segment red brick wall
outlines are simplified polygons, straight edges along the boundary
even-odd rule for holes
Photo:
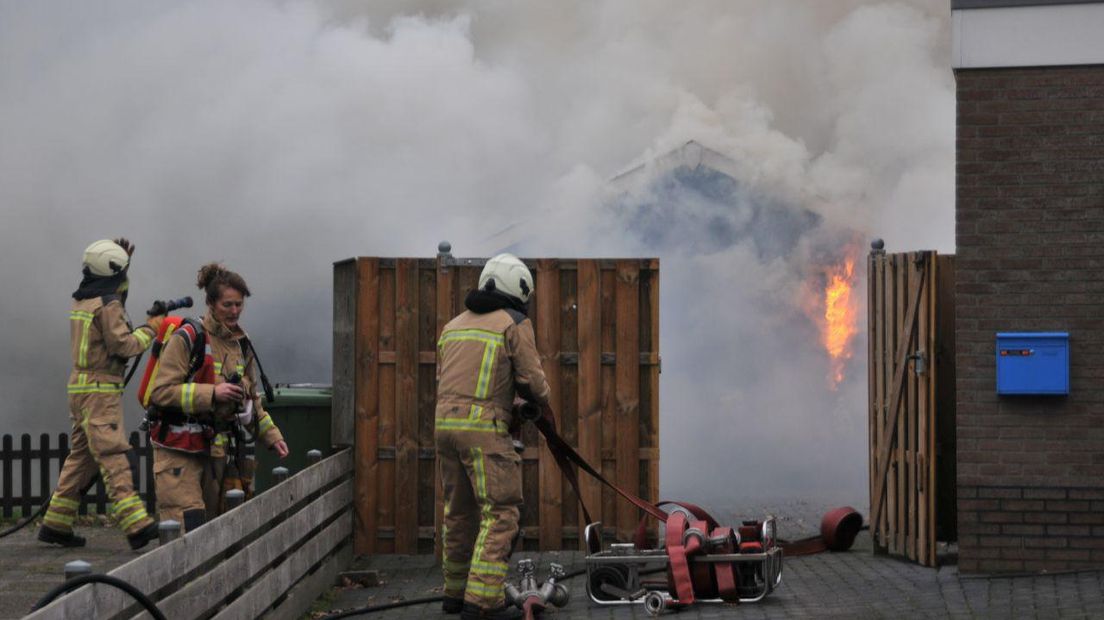
[[[1104,564],[1104,66],[1097,66],[957,71],[957,136],[956,211],[957,466],[960,567],[963,571],[1054,570]],[[1070,396],[1065,398],[996,397],[995,334],[999,331],[1068,331],[1070,335]]]

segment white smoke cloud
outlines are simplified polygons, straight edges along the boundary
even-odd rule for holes
[[[4,360],[0,364],[4,432],[66,430],[67,298],[79,279],[79,252],[93,239],[127,234],[139,245],[132,273],[132,318],[152,298],[192,293],[198,265],[215,259],[244,274],[254,292],[244,319],[277,381],[330,381],[331,262],[355,255],[431,256],[439,239],[450,239],[458,256],[481,255],[501,248],[498,232],[514,223],[522,254],[568,256],[660,255],[662,262],[662,494],[691,498],[755,493],[843,495],[846,501],[866,501],[865,362],[862,342],[839,392],[825,388],[826,360],[798,302],[824,251],[849,231],[886,238],[889,251],[924,248],[953,251],[953,81],[949,68],[948,8],[943,0],[873,1],[531,2],[235,2],[162,0],[79,4],[46,1],[0,4],[0,239],[13,257],[1,262]],[[608,208],[608,178],[634,160],[662,155],[692,139],[728,157],[749,201],[764,197],[821,214],[824,222],[786,256],[763,259],[746,241],[725,247],[651,248]],[[699,477],[706,454],[711,468],[753,471],[738,489],[703,490]]]

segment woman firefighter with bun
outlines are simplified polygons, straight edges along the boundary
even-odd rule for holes
[[[162,520],[172,519],[180,521],[185,531],[192,530],[222,512],[222,493],[228,458],[239,468],[239,475],[251,478],[251,463],[242,458],[240,452],[228,453],[228,447],[235,444],[240,448],[255,437],[283,458],[288,454],[288,448],[280,432],[262,405],[257,377],[259,364],[251,343],[239,323],[249,289],[241,275],[212,262],[199,269],[197,286],[206,293],[207,312],[201,322],[186,321],[169,337],[160,354],[159,364],[150,381],[150,439],[154,447],[154,468],[158,513]]]

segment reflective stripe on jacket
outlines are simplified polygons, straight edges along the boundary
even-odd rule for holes
[[[514,394],[538,403],[547,403],[549,390],[536,347],[532,322],[521,313],[510,310],[496,310],[482,315],[468,310],[457,316],[444,327],[438,345],[440,359],[437,390],[436,427],[440,429],[483,431],[494,430],[496,420],[509,425]]]
[[[69,381],[69,393],[87,393],[110,390],[114,393],[122,391],[118,384],[122,383],[127,359],[138,355],[149,347],[155,335],[152,328],[146,325],[133,329],[130,324],[123,305],[117,297],[109,296],[74,301],[69,315],[73,368]]]

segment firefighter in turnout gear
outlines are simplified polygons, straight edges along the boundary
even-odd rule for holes
[[[255,437],[283,458],[288,455],[288,448],[279,430],[263,407],[255,374],[259,364],[248,337],[239,324],[245,298],[251,294],[243,277],[214,263],[203,266],[198,275],[197,286],[206,292],[208,311],[199,325],[181,326],[169,339],[160,355],[159,366],[151,378],[150,438],[154,448],[154,471],[159,518],[179,520],[186,532],[223,512],[223,488],[237,486],[224,480],[229,458],[240,478],[244,469],[249,477],[245,485],[251,486],[252,469],[240,449]]]
[[[549,389],[540,361],[531,321],[527,317],[527,305],[534,286],[530,270],[514,255],[501,254],[487,261],[475,289],[464,299],[467,310],[450,321],[444,328],[438,343],[440,358],[435,419],[435,439],[444,492],[444,612],[462,614],[462,618],[514,618],[519,610],[505,605],[504,586],[512,544],[518,531],[519,506],[522,502],[521,456],[514,449],[509,429],[515,422],[512,409],[516,394],[533,404],[547,404]]]
[[[57,487],[52,496],[38,534],[39,541],[71,547],[84,546],[85,538],[73,534],[73,525],[83,491],[99,472],[112,504],[110,515],[126,534],[131,548],[139,549],[158,537],[157,524],[150,518],[140,497],[135,490],[128,452],[132,449],[125,436],[122,400],[125,367],[128,359],[139,355],[149,347],[164,317],[156,315],[136,329],[131,327],[124,308],[128,285],[127,271],[134,248],[126,239],[96,241],[84,251],[83,278],[76,292],[69,317],[73,366],[67,386],[70,418],[72,423],[71,449],[61,469]]]

